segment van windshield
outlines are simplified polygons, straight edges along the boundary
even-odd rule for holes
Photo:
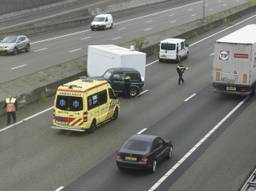
[[[161,49],[168,50],[176,50],[176,44],[164,43],[161,44]]]
[[[63,96],[59,95],[57,96],[56,107],[59,109],[67,111],[78,111],[83,110],[83,102],[82,97],[67,96]]]
[[[104,22],[105,21],[105,17],[95,17],[93,21],[100,22]]]

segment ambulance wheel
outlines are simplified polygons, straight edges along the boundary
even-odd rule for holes
[[[88,130],[89,133],[93,133],[95,131],[96,127],[96,120],[94,119],[91,124],[90,128]]]
[[[113,114],[112,119],[112,120],[116,120],[118,117],[119,113],[118,108],[116,108]]]
[[[254,84],[251,88],[251,91],[250,96],[254,96],[255,94],[255,86]]]

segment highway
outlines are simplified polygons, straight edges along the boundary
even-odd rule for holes
[[[142,11],[139,13],[129,15],[122,18],[114,18],[115,22],[114,30],[93,32],[89,30],[89,25],[80,30],[74,29],[69,30],[69,33],[60,33],[56,36],[44,35],[48,38],[36,37],[32,37],[32,49],[30,53],[24,54],[20,54],[16,56],[1,56],[1,61],[0,65],[1,69],[0,74],[0,82],[8,81],[35,72],[53,65],[59,64],[86,54],[87,50],[87,45],[92,44],[119,44],[130,41],[142,36],[156,33],[160,31],[201,18],[203,13],[202,5],[202,1],[191,1],[193,2],[181,5],[178,5],[153,12]],[[206,15],[213,14],[222,10],[224,10],[246,2],[246,0],[217,0],[219,1],[208,0],[206,3]]]
[[[239,117],[248,106],[252,99],[248,98],[243,102],[244,98],[237,96],[228,96],[213,94],[211,86],[211,66],[214,41],[219,38],[247,24],[256,22],[255,16],[226,30],[219,29],[198,37],[191,42],[189,59],[183,62],[190,68],[185,74],[185,85],[177,86],[176,64],[149,62],[146,71],[146,93],[134,99],[121,99],[121,112],[118,120],[107,124],[100,128],[92,134],[56,131],[50,128],[52,116],[52,98],[34,104],[18,113],[18,118],[23,120],[9,127],[4,127],[5,119],[1,118],[0,143],[0,169],[1,173],[0,184],[0,191],[9,191],[24,190],[28,191],[79,190],[95,191],[100,190],[142,190],[149,191],[157,181],[179,161],[214,127],[240,103],[242,104],[226,122],[222,122],[218,129],[177,167],[174,172],[158,185],[157,190],[163,190],[172,189],[172,185],[181,178],[189,178],[185,175],[187,170],[192,171],[189,167],[193,165],[211,145],[231,127],[232,121]],[[173,141],[175,148],[174,158],[159,165],[156,174],[141,172],[119,172],[115,165],[114,154],[129,136],[145,129],[143,133],[156,134]],[[58,42],[49,41],[53,44]]]

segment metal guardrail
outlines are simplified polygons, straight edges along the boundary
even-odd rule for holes
[[[240,191],[256,191],[256,167],[253,172],[250,176],[246,181],[244,185],[243,186]]]

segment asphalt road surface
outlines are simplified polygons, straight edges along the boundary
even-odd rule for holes
[[[199,37],[191,45],[189,59],[183,62],[190,68],[184,73],[185,84],[181,86],[177,85],[176,64],[152,62],[147,64],[145,93],[135,99],[121,99],[121,110],[119,119],[103,126],[92,134],[57,131],[50,128],[52,117],[52,100],[44,100],[19,112],[17,117],[22,120],[12,126],[4,127],[0,130],[0,178],[0,191],[9,191],[24,190],[28,191],[79,190],[93,191],[104,190],[138,190],[153,191],[152,186],[161,179],[164,174],[176,166],[175,171],[157,186],[156,190],[166,190],[178,184],[176,188],[191,176],[194,165],[200,166],[197,161],[202,161],[204,157],[203,153],[214,150],[214,143],[230,129],[234,120],[239,120],[239,116],[249,107],[252,100],[248,98],[227,120],[221,124],[217,130],[189,155],[187,153],[214,127],[245,99],[238,96],[226,96],[214,94],[211,87],[211,65],[213,57],[213,45],[215,40],[247,24],[256,22],[255,15],[248,20],[222,31],[217,30]],[[165,138],[173,141],[175,148],[174,158],[159,165],[156,173],[152,174],[143,172],[121,172],[116,168],[114,158],[115,153],[127,138],[144,129],[144,133],[161,135]],[[188,156],[178,167],[176,163],[185,157],[184,156]],[[226,152],[215,147],[218,151]],[[236,128],[243,128],[243,126],[236,126]],[[1,118],[2,125],[5,119]],[[250,113],[252,120],[254,115]],[[254,122],[246,122],[252,125]],[[229,135],[227,139],[233,139]]]
[[[126,20],[116,19],[114,29],[106,31],[100,31],[94,32],[89,30],[89,26],[85,26],[83,30],[77,31],[75,29],[68,34],[60,34],[54,37],[52,36],[46,39],[42,39],[34,38],[32,44],[32,49],[30,53],[22,54],[15,56],[1,56],[0,68],[1,66],[0,75],[0,82],[8,81],[34,72],[44,68],[64,62],[86,54],[87,50],[87,45],[92,44],[118,44],[130,41],[147,34],[156,33],[163,30],[201,18],[203,13],[202,8],[202,1],[198,1],[187,4],[181,5],[178,7],[167,7],[160,11],[147,13],[146,10],[134,17],[132,13],[129,17],[125,17]],[[206,15],[216,13],[216,12],[230,8],[245,2],[245,0],[219,0],[217,1],[211,0],[206,1]]]

